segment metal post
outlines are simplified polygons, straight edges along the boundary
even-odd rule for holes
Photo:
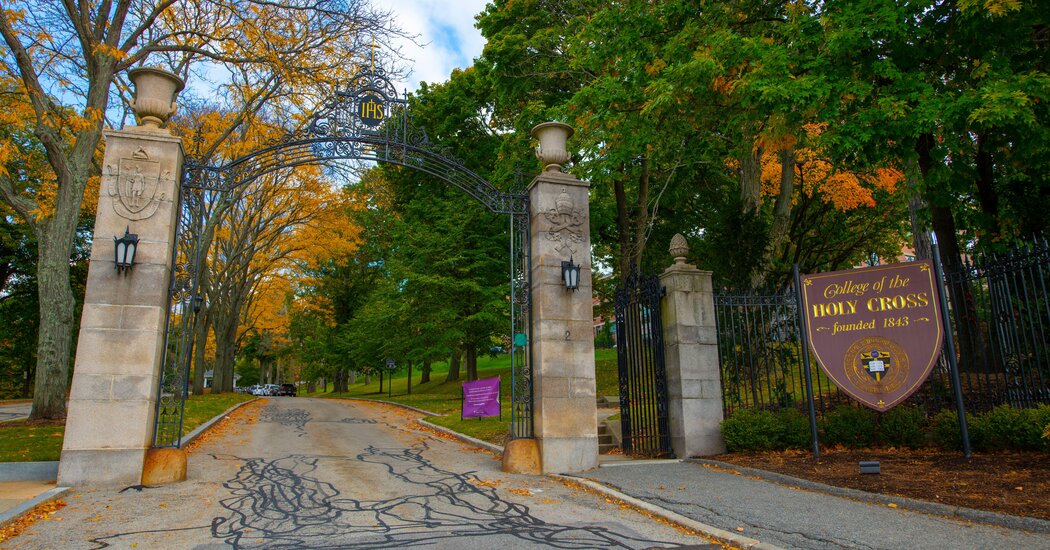
[[[811,367],[809,359],[809,344],[803,299],[801,281],[798,264],[793,264],[793,273],[795,286],[797,307],[802,345],[802,354],[809,413],[809,420],[812,438],[812,448],[814,457],[820,457],[819,440],[815,412],[815,404],[812,381]]]
[[[972,458],[972,454],[959,373],[952,329],[950,319],[942,268],[939,256],[939,248],[935,233],[931,232],[931,253],[938,285],[943,329],[945,334],[946,353],[948,357],[951,377],[955,399],[964,454],[967,459]]]

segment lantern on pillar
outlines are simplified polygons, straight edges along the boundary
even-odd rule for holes
[[[130,227],[126,227],[126,231],[123,237],[114,237],[115,251],[115,264],[118,272],[122,272],[126,270],[130,270],[133,266],[138,243],[139,241],[137,234],[130,234]]]
[[[562,269],[563,281],[567,290],[575,291],[579,289],[581,267],[579,264],[575,264],[571,256],[568,261],[563,261],[561,265]]]

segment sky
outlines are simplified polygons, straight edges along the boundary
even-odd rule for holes
[[[399,26],[408,34],[420,35],[417,40],[422,46],[417,46],[406,40],[401,43],[406,64],[413,70],[400,86],[412,91],[418,89],[419,82],[437,83],[446,81],[454,68],[464,68],[470,66],[474,58],[481,54],[485,42],[479,31],[474,28],[474,16],[484,10],[488,0],[373,0],[374,6],[392,11]]]

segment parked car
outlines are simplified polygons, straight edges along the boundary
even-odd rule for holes
[[[271,396],[275,396],[279,395],[280,386],[276,384],[264,384],[265,395]]]
[[[283,396],[297,396],[297,388],[294,384],[287,383],[281,384],[278,391],[278,395]]]

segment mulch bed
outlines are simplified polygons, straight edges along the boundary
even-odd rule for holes
[[[938,450],[882,449],[856,450],[832,448],[822,450],[822,455],[816,459],[809,452],[797,451],[769,452],[750,454],[733,453],[708,458],[746,467],[776,472],[829,485],[977,509],[1005,514],[1050,520],[1050,453],[1031,452],[976,453],[967,461],[961,452],[946,452]],[[880,462],[881,474],[860,474],[858,462],[863,460],[876,460]]]

